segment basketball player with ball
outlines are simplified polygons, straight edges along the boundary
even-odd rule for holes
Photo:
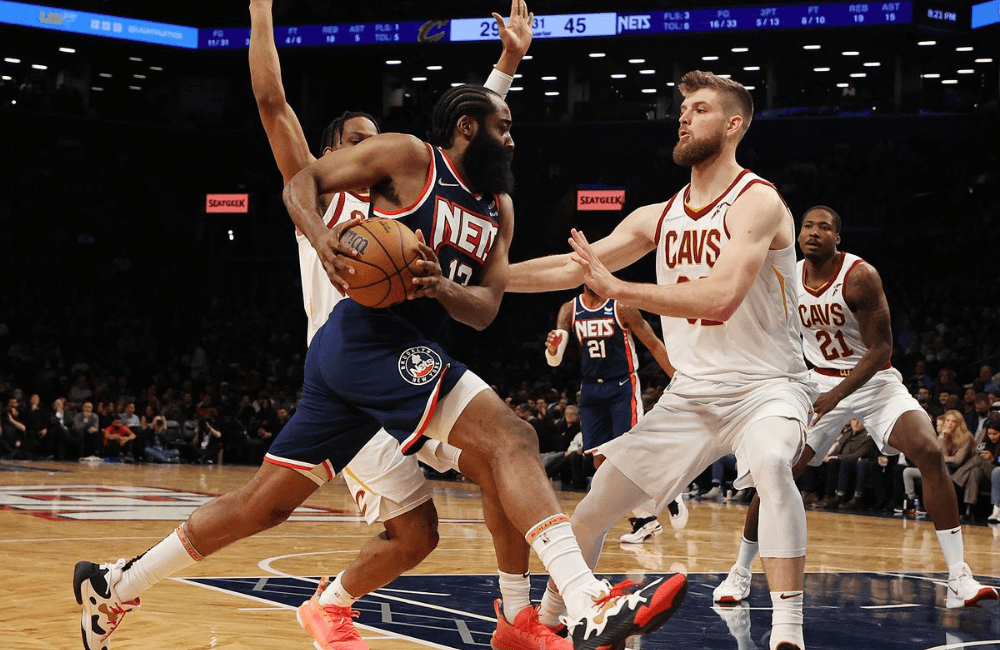
[[[125,613],[139,606],[138,594],[161,579],[228,544],[280,523],[320,485],[334,477],[333,463],[318,449],[298,449],[279,436],[260,472],[243,488],[214,500],[149,552],[127,563],[103,564],[79,562],[73,584],[83,608],[82,623],[86,648],[109,648],[108,636],[116,629]],[[387,530],[367,543],[358,558],[330,584],[324,578],[314,596],[297,611],[299,622],[314,635],[316,647],[355,650],[366,648],[351,620],[351,603],[358,597],[387,583],[422,560],[437,544],[437,516],[422,474],[413,456],[401,456],[397,440],[382,430],[357,454],[344,472],[347,483],[369,524],[381,519]],[[440,443],[427,443],[418,458],[439,469],[457,468],[477,479],[484,490],[484,511],[497,547],[503,608],[513,626],[498,612],[499,624],[492,643],[499,650],[528,650],[543,646],[554,649],[571,644],[555,636],[529,615],[527,544],[505,519],[496,499],[491,474],[479,469],[486,466]],[[251,4],[252,35],[250,61],[254,90],[269,141],[285,182],[314,160],[298,120],[284,97],[271,17],[271,1],[255,0]],[[397,221],[358,223],[370,209],[366,192],[352,190],[323,196],[325,226],[354,234],[356,255],[351,259],[358,269],[364,268],[365,254],[395,240],[391,232],[408,233]],[[298,234],[304,303],[311,341],[339,298],[308,241]],[[530,16],[523,1],[515,0],[507,25],[495,14],[505,51],[488,83],[503,92],[530,42]],[[374,120],[365,113],[346,112],[333,122],[323,134],[323,154],[352,147],[379,132]],[[440,370],[430,355],[413,354],[409,360],[418,379]],[[396,296],[381,295],[379,303],[405,297],[398,273],[389,284]],[[377,274],[374,282],[351,291],[366,303],[364,292],[380,291]],[[408,251],[419,245],[410,232]]]
[[[399,221],[418,234],[422,259],[414,263],[413,291],[404,302],[387,309],[368,308],[351,299],[339,302],[313,340],[306,358],[305,380],[300,408],[286,427],[299,440],[313,440],[324,447],[335,467],[349,459],[381,426],[399,440],[403,453],[415,452],[425,437],[447,442],[490,465],[505,514],[538,555],[565,598],[574,648],[619,647],[628,635],[655,630],[678,608],[688,586],[683,575],[657,579],[644,586],[624,583],[614,586],[597,579],[586,565],[568,521],[544,472],[533,428],[518,418],[482,380],[446,353],[436,341],[449,318],[481,330],[495,318],[509,276],[507,253],[513,230],[511,163],[514,149],[509,109],[497,93],[467,84],[445,91],[433,110],[429,143],[403,134],[382,134],[313,162],[285,186],[284,201],[297,227],[313,244],[333,284],[350,293],[358,253],[341,238],[342,230],[325,227],[319,196],[355,187],[371,187],[372,215]]]

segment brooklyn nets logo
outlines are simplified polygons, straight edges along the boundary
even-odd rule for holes
[[[404,351],[399,359],[398,365],[399,373],[404,380],[413,385],[424,385],[438,376],[442,368],[442,361],[440,355],[431,348],[424,346],[417,346]]]

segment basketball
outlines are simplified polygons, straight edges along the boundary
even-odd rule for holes
[[[386,308],[402,302],[413,289],[413,280],[412,264],[421,258],[418,239],[408,227],[396,220],[377,217],[368,219],[345,231],[341,240],[358,252],[349,260],[356,273],[346,276],[350,287],[347,291],[348,296],[363,306],[375,308]]]

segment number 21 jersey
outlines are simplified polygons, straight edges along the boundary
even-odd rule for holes
[[[802,326],[804,355],[814,367],[847,370],[853,369],[867,350],[862,340],[858,320],[846,303],[844,291],[848,276],[855,267],[863,262],[861,257],[840,251],[840,261],[835,276],[828,282],[820,287],[810,288],[806,286],[804,260],[797,263],[798,316]]]

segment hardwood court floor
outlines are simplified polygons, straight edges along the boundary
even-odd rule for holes
[[[0,513],[0,583],[4,599],[0,623],[3,647],[19,650],[81,649],[77,607],[71,589],[72,566],[78,559],[105,561],[136,555],[157,542],[202,502],[244,484],[255,469],[246,467],[151,466],[42,462],[0,464]],[[320,575],[336,573],[348,563],[365,540],[382,529],[363,524],[344,486],[338,483],[320,489],[286,524],[229,547],[143,594],[143,609],[130,613],[111,639],[113,649],[310,649],[312,640],[295,622],[294,607],[310,595]],[[807,558],[806,637],[809,648],[891,649],[1000,648],[1000,610],[995,603],[974,611],[944,609],[945,566],[930,522],[809,511],[809,550]],[[441,522],[439,547],[411,574],[357,603],[361,633],[373,650],[416,650],[420,648],[486,648],[494,625],[492,601],[496,596],[495,563],[477,489],[469,483],[434,482],[432,487]],[[690,522],[682,532],[669,529],[647,544],[623,548],[616,539],[627,529],[624,522],[610,532],[600,567],[600,574],[650,574],[687,571],[691,586],[685,605],[660,631],[642,640],[642,648],[765,648],[770,623],[769,600],[758,560],[749,609],[713,610],[710,592],[731,565],[740,537],[745,505],[689,502]],[[965,526],[966,559],[983,582],[1000,585],[1000,527]],[[533,598],[540,597],[544,578],[540,564],[532,557]],[[572,511],[582,494],[561,493],[567,512]]]

